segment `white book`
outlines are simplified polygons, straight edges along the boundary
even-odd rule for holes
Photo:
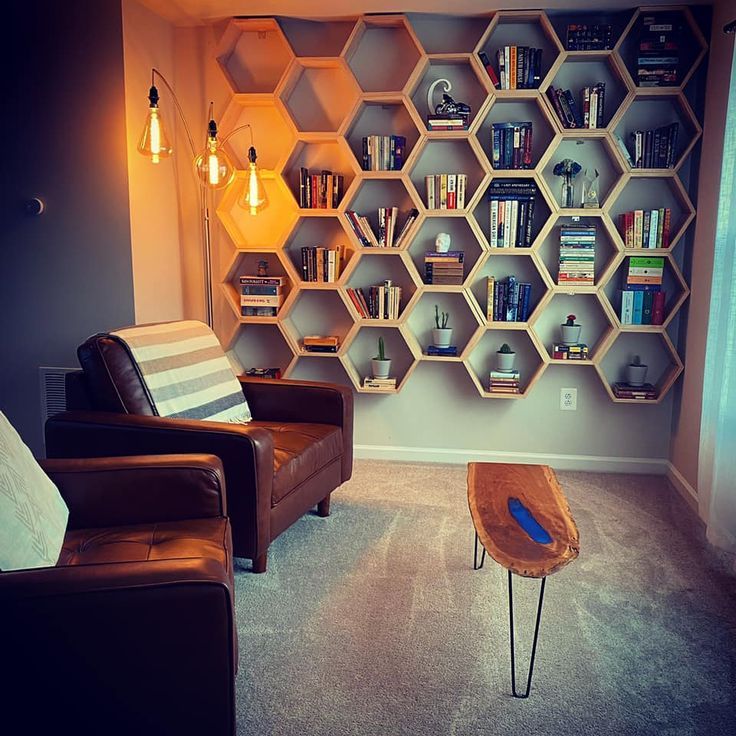
[[[630,291],[622,291],[621,310],[621,321],[622,325],[627,325],[632,324],[633,318],[633,312],[634,292]]]
[[[491,200],[490,205],[490,247],[498,247],[498,200]]]
[[[465,209],[465,195],[467,183],[467,174],[458,174],[457,201],[457,209]]]
[[[594,88],[590,93],[589,100],[589,125],[588,127],[592,129],[597,127],[597,116],[598,94]]]
[[[436,209],[435,200],[435,180],[434,175],[425,176],[426,193],[427,199],[427,205],[428,209]]]
[[[508,235],[510,236],[506,239],[507,247],[517,247],[518,211],[518,200],[511,200],[509,228]]]
[[[656,248],[657,246],[658,222],[659,212],[656,208],[650,212],[650,224],[648,236],[648,242],[647,244],[649,248]]]

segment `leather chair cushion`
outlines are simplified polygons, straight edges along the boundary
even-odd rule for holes
[[[231,557],[229,524],[227,518],[213,518],[96,529],[79,529],[67,531],[57,566],[63,566],[175,559],[204,558],[215,560],[229,570]]]
[[[306,423],[284,423],[260,421],[252,421],[249,426],[263,427],[272,433],[274,452],[274,473],[272,493],[272,506],[275,506],[303,483],[337,459],[341,459],[343,448],[341,428],[334,425]]]

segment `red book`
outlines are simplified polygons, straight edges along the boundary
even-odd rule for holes
[[[652,312],[651,325],[662,325],[664,321],[665,305],[665,301],[666,293],[662,291],[654,293],[652,307]]]
[[[662,241],[661,248],[668,248],[670,243],[671,212],[671,208],[666,208],[664,212],[664,219],[662,231]]]
[[[532,142],[533,130],[532,126],[528,126],[525,131],[524,143],[523,162],[524,168],[532,168]]]
[[[320,178],[317,174],[310,175],[311,181],[311,208],[319,208],[320,190]]]
[[[489,76],[491,81],[495,88],[499,88],[499,79],[495,69],[490,61],[488,57],[484,52],[480,52],[479,57],[485,68]]]

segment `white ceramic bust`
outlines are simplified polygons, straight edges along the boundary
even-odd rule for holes
[[[435,244],[436,251],[441,253],[449,251],[451,244],[451,238],[450,234],[444,232],[440,232],[436,237]]]

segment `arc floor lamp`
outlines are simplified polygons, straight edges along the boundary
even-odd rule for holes
[[[219,140],[213,112],[214,106],[210,103],[205,145],[201,151],[197,152],[191,132],[178,99],[171,85],[157,69],[153,68],[151,72],[151,85],[148,96],[149,106],[146,121],[137,147],[139,152],[149,158],[152,164],[156,164],[172,155],[173,151],[159,107],[159,93],[155,83],[158,78],[170,94],[185,131],[193,162],[193,169],[199,185],[199,201],[204,272],[204,284],[207,325],[213,326],[213,305],[211,239],[209,208],[209,195],[211,191],[224,188],[230,184],[235,174],[235,169],[223,146],[232,135],[246,128],[250,130],[250,146],[248,150],[248,175],[244,192],[237,203],[254,216],[268,205],[268,199],[256,163],[257,156],[253,138],[253,130],[250,124],[239,125]]]

